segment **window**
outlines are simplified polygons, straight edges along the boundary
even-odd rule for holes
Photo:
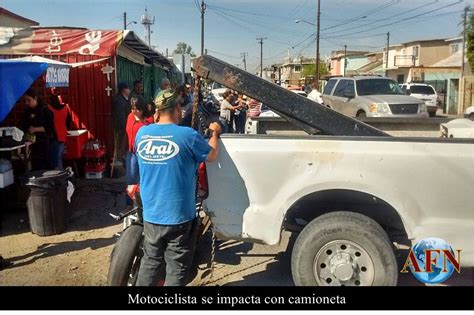
[[[331,95],[331,93],[337,81],[336,79],[333,79],[328,81],[323,91],[323,94],[326,95]]]
[[[300,73],[301,71],[301,67],[302,69],[301,65],[295,65],[294,68],[294,72],[296,73]]]
[[[434,89],[430,86],[418,85],[413,85],[411,86],[410,87],[410,92],[413,94],[419,94],[430,95],[434,95],[435,93]]]
[[[388,79],[363,79],[357,81],[357,91],[359,96],[376,95],[399,95],[404,94],[400,87],[394,80]]]
[[[451,44],[450,46],[451,54],[453,54],[459,51],[459,44],[455,43],[457,44]]]
[[[343,97],[345,97],[346,94],[354,94],[354,81],[352,80],[340,80],[334,92],[334,96]]]
[[[400,83],[404,83],[405,74],[404,76],[404,74],[401,74],[397,75],[397,82]]]
[[[419,55],[419,46],[414,46],[413,49],[413,55],[415,59],[418,59]]]

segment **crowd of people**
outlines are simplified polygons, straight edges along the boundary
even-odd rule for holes
[[[220,103],[220,120],[223,127],[223,133],[233,133],[244,134],[247,117],[255,117],[259,116],[261,109],[261,104],[255,100],[229,89],[224,92],[223,99]]]

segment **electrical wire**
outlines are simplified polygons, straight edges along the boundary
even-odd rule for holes
[[[386,3],[359,16],[350,19],[345,21],[345,22],[335,25],[320,29],[323,31],[335,28],[346,25],[359,20],[364,19],[368,16],[381,11],[397,4],[401,1],[399,0],[393,0]]]
[[[328,33],[324,33],[324,35],[327,35],[341,33],[350,30],[358,29],[362,28],[366,26],[373,26],[374,22],[376,24],[380,22],[384,22],[388,19],[386,18],[382,18],[384,19],[379,19],[375,21],[360,25],[352,27],[348,29],[330,32]],[[399,13],[391,16],[388,18],[392,18],[407,14],[420,9],[434,4],[440,1],[438,0],[433,1],[433,2],[416,7]],[[403,22],[404,18],[401,19],[396,22]]]
[[[400,21],[393,22],[382,25],[378,25],[372,28],[355,32],[348,33],[346,34],[338,35],[330,37],[331,38],[339,38],[346,37],[352,35],[359,34],[372,31],[372,30],[401,23],[405,21],[411,20],[421,16],[424,16],[431,13],[439,11],[443,9],[457,5],[463,2],[463,0],[459,0],[459,1],[452,3],[449,4],[435,9],[422,13],[406,18]],[[325,39],[328,37],[323,37],[321,38]]]

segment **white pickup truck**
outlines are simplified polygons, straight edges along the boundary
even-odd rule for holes
[[[299,233],[292,252],[291,265],[295,285],[396,285],[399,271],[395,254],[398,244],[411,245],[424,238],[435,237],[443,239],[455,249],[462,249],[461,266],[474,266],[474,140],[460,139],[399,138],[383,136],[323,136],[221,135],[219,160],[207,165],[209,184],[209,197],[203,204],[211,219],[218,237],[272,245],[279,243],[283,229]],[[260,89],[266,90],[265,83],[241,73],[230,65],[223,65],[211,57],[202,57],[194,66],[201,75],[219,79],[233,88],[251,90],[254,85],[245,85],[244,79],[253,80],[260,84],[253,93],[257,99]],[[326,115],[326,108],[298,97],[296,102],[303,108],[286,110],[285,103],[273,106],[294,120],[304,117],[313,122],[321,115]],[[328,124],[317,122],[324,128],[346,126],[347,118],[330,112]],[[291,93],[269,86],[259,101],[265,102],[266,95],[287,97],[291,101]],[[317,113],[304,111],[311,106],[318,106]],[[354,129],[357,133],[366,126],[358,124]]]
[[[407,239],[414,242],[427,237],[438,237],[444,239],[455,249],[462,249],[462,266],[474,266],[474,142],[389,138],[318,137],[232,136],[222,135],[219,161],[207,165],[210,194],[204,205],[218,235],[221,239],[234,239],[271,245],[279,243],[283,229],[300,232],[292,253],[292,274],[296,285],[396,285],[399,269],[395,258],[393,243],[406,244]]]

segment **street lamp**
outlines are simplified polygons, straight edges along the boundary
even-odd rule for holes
[[[137,21],[133,21],[129,22],[126,26],[127,27],[132,24],[137,24]]]
[[[300,19],[296,20],[293,22],[298,23],[303,22],[309,24],[313,26],[315,26],[317,25],[313,23],[305,20],[298,20]]]

